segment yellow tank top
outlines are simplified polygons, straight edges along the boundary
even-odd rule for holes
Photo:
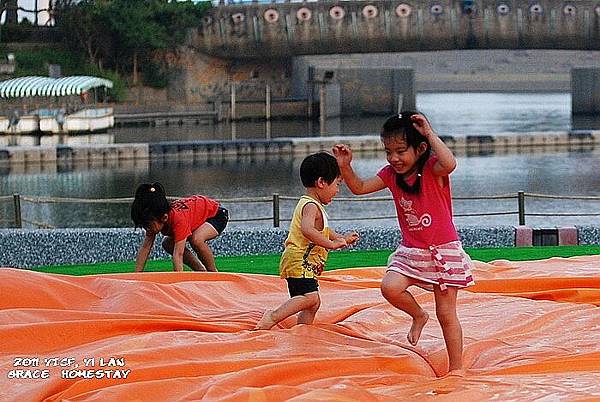
[[[317,205],[322,214],[324,226],[321,232],[326,238],[329,238],[329,229],[327,215],[323,206],[316,200],[304,194],[300,199],[294,211],[287,238],[284,244],[285,248],[280,261],[280,276],[283,278],[316,278],[324,269],[328,254],[328,249],[310,242],[302,233],[301,229],[302,211],[305,205],[309,203],[313,203]]]

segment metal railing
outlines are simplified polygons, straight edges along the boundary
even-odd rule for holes
[[[567,196],[520,192],[487,196],[475,196],[453,197],[453,201],[502,200],[517,200],[516,210],[488,211],[482,211],[466,213],[455,213],[453,217],[474,217],[518,215],[518,225],[526,225],[526,216],[545,217],[565,217],[600,216],[600,212],[530,212],[526,210],[526,198],[537,199],[570,200],[600,201],[600,196]],[[52,224],[33,220],[24,216],[23,209],[23,203],[39,205],[46,204],[66,204],[70,203],[85,204],[130,204],[134,199],[130,197],[125,198],[93,199],[61,197],[29,196],[16,193],[8,196],[0,196],[0,203],[12,202],[14,210],[14,216],[12,220],[0,218],[0,225],[10,224],[17,228],[22,228],[24,223],[43,228],[55,228]],[[280,227],[282,221],[290,221],[292,217],[281,217],[281,201],[296,201],[299,197],[281,195],[275,192],[271,196],[219,199],[219,202],[225,205],[257,203],[270,204],[272,212],[268,215],[231,219],[230,222],[262,222],[271,221],[274,227]],[[393,197],[387,196],[385,197],[336,197],[336,204],[340,202],[391,202]],[[333,221],[350,221],[396,219],[396,214],[391,215],[355,216],[329,218]],[[172,200],[180,197],[167,197]]]

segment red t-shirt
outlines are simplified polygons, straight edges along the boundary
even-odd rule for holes
[[[433,173],[433,166],[438,160],[437,156],[432,155],[425,164],[422,174],[420,191],[416,194],[406,193],[396,184],[396,173],[390,165],[383,167],[377,174],[383,181],[392,193],[402,234],[402,244],[408,247],[427,248],[431,245],[435,246],[459,239],[452,217],[452,205],[450,183],[449,176],[442,176],[444,187],[440,186],[437,178]]]
[[[171,208],[168,214],[168,222],[163,228],[161,232],[163,235],[173,237],[175,243],[185,239],[191,235],[193,231],[202,225],[208,219],[215,216],[219,206],[219,202],[204,196],[196,195],[191,197],[177,200],[171,203]]]

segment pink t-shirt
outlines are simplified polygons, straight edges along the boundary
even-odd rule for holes
[[[402,244],[408,247],[427,248],[431,245],[438,245],[459,239],[452,217],[452,205],[450,183],[449,176],[442,177],[444,186],[440,186],[437,178],[433,173],[433,167],[438,158],[433,154],[425,164],[421,179],[421,187],[418,194],[405,193],[396,183],[396,173],[390,164],[384,167],[377,173],[392,193],[402,234]]]
[[[208,219],[215,216],[218,210],[219,202],[204,196],[196,195],[191,197],[177,200],[171,204],[171,209],[168,214],[168,223],[161,232],[164,235],[173,237],[175,243],[185,239],[191,235],[193,231],[203,224]]]

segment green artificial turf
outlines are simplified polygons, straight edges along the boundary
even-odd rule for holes
[[[487,262],[502,259],[515,261],[545,259],[552,257],[568,257],[582,255],[600,255],[600,246],[594,245],[585,246],[556,246],[509,248],[470,248],[466,250],[472,259]],[[266,255],[227,257],[217,257],[216,262],[220,271],[225,272],[266,274],[278,275],[279,254]],[[384,266],[392,250],[380,250],[376,251],[336,251],[330,253],[327,265],[327,270],[346,268]],[[35,271],[74,275],[80,275],[133,272],[135,263],[131,261],[127,262],[74,265],[50,266],[31,268]],[[147,262],[145,271],[149,272],[160,271],[172,271],[172,265],[170,260],[155,260]]]

